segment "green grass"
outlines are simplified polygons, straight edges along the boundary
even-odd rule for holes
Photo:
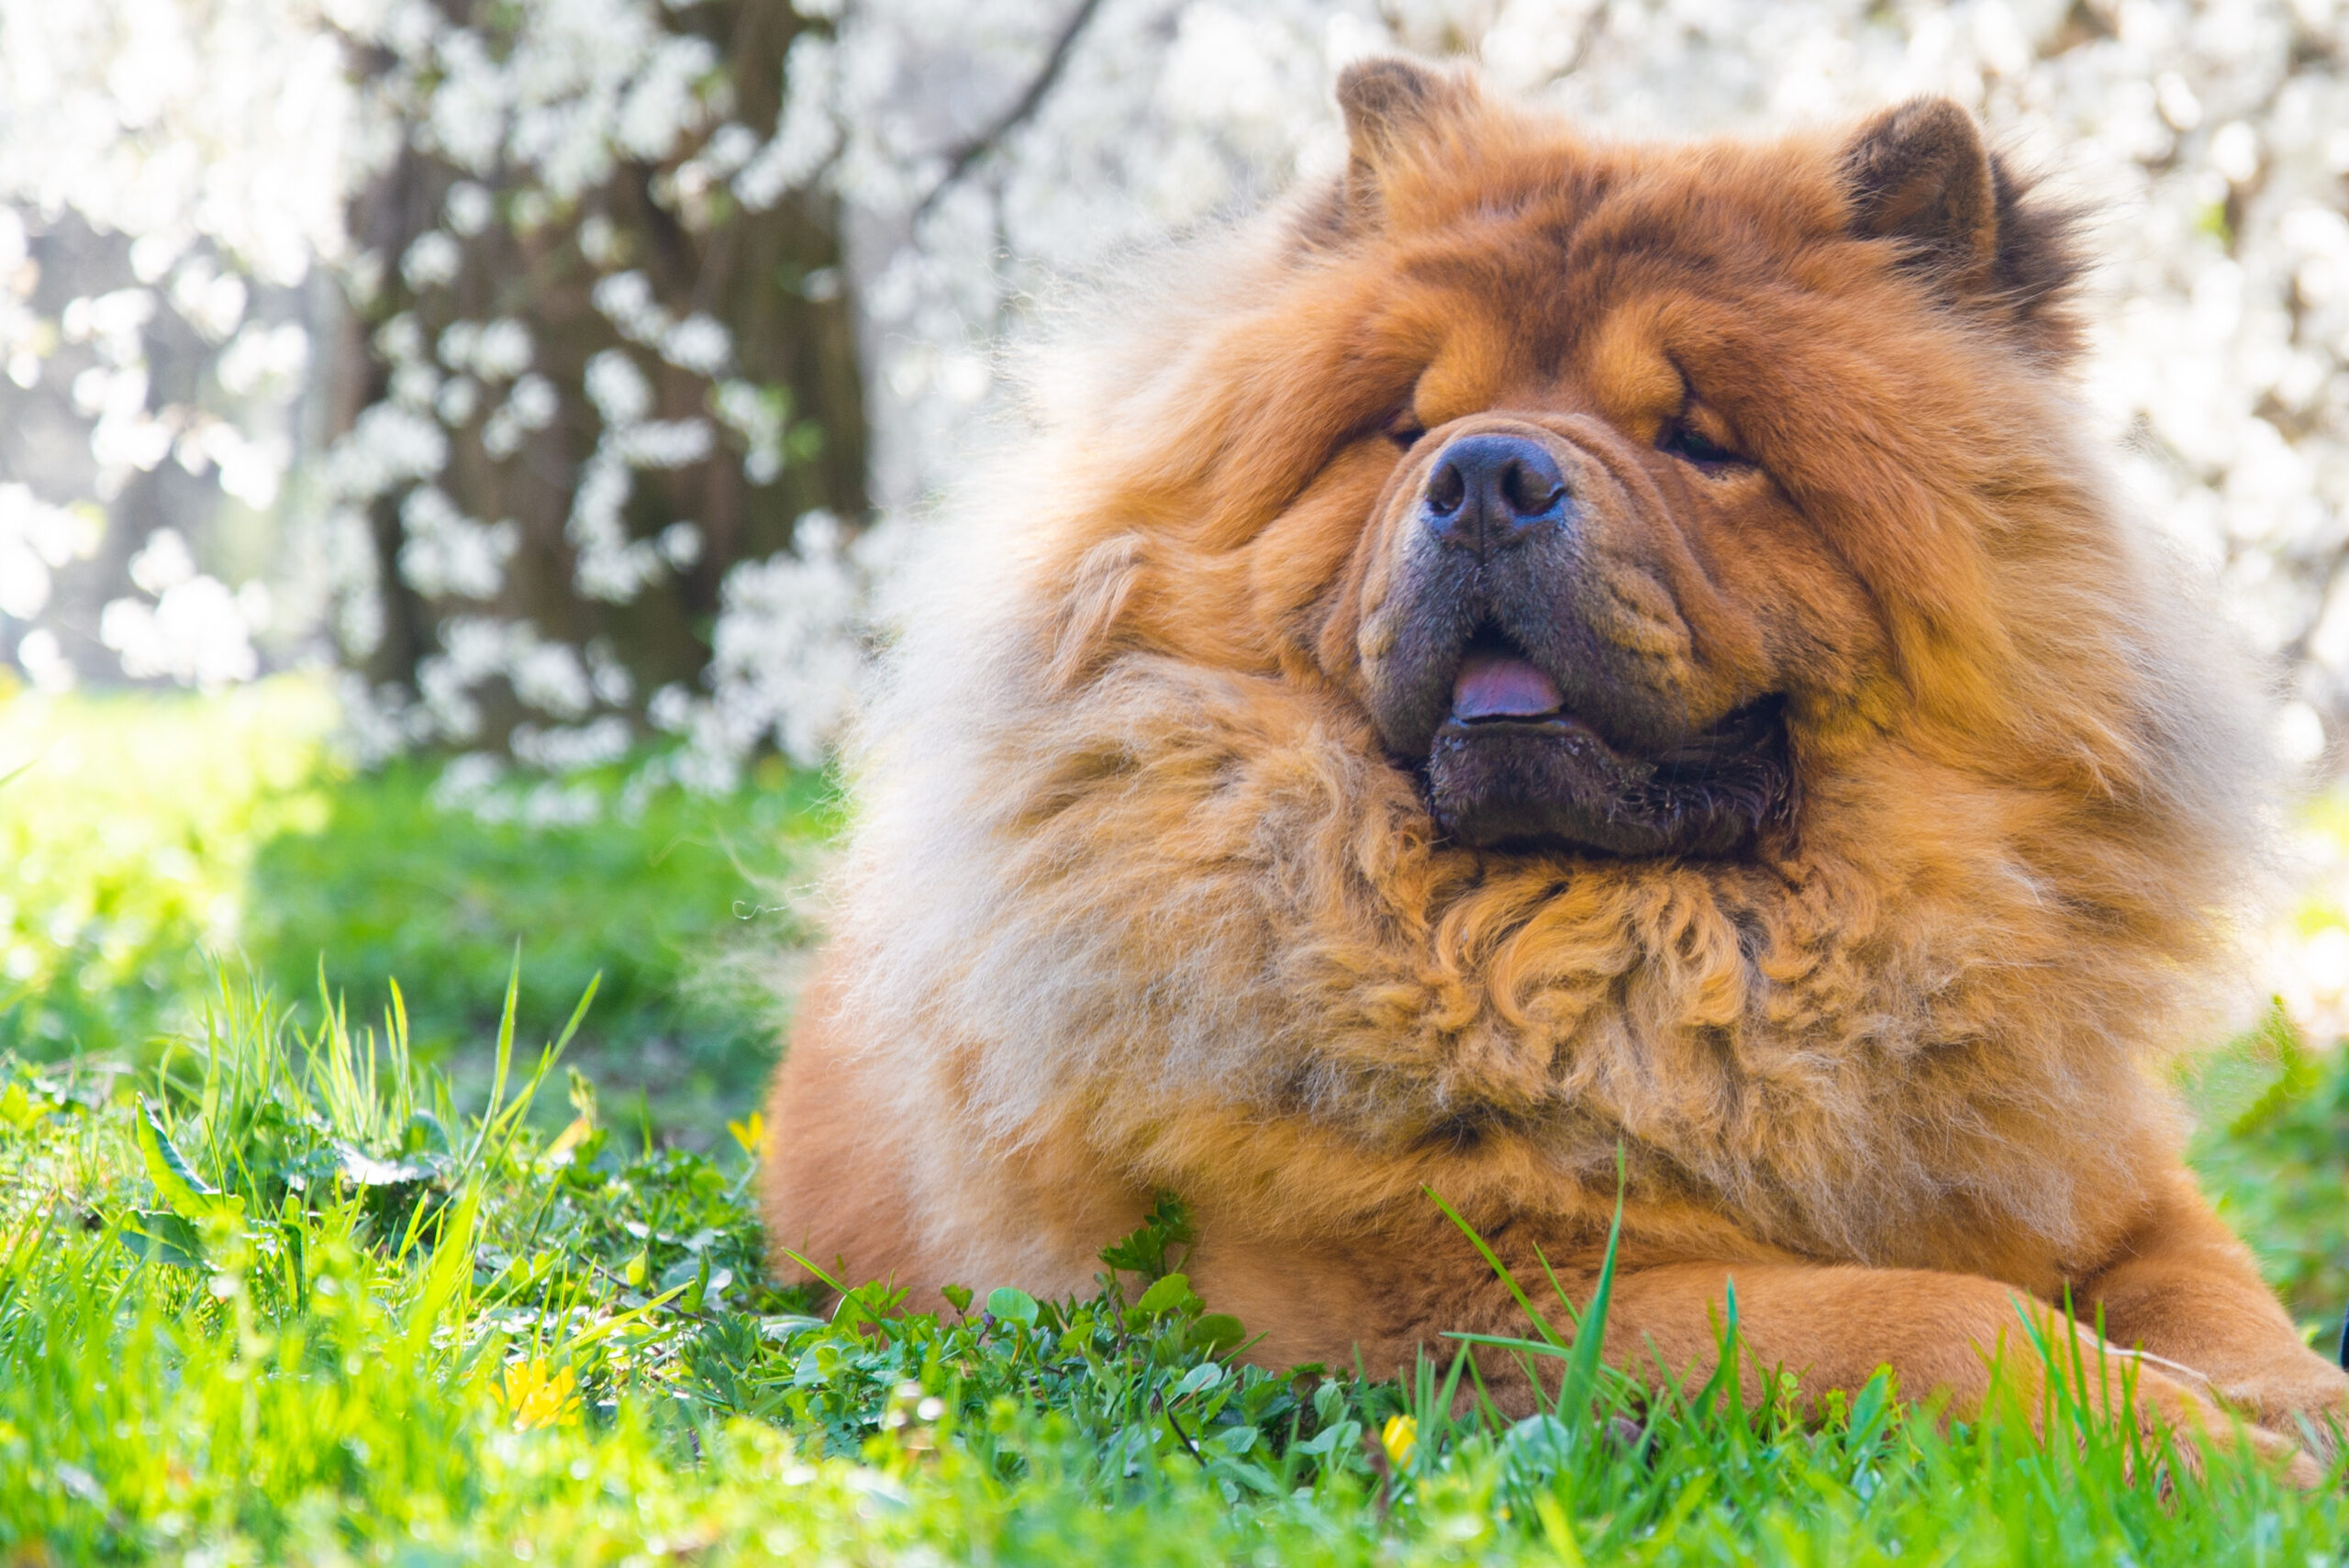
[[[2271,1016],[2258,1031],[2201,1062],[2188,1087],[2200,1123],[2188,1152],[2199,1176],[2229,1223],[2249,1241],[2269,1280],[2304,1326],[2328,1351],[2336,1345],[2349,1301],[2349,1053],[2340,1046],[2316,1051],[2279,1016]]]
[[[562,1012],[600,974],[598,1002],[571,1055],[629,1115],[642,1114],[668,1138],[710,1148],[774,1057],[802,930],[785,906],[807,877],[837,813],[829,780],[769,764],[740,793],[715,800],[666,792],[631,814],[607,808],[589,826],[534,828],[435,807],[429,796],[438,764],[421,762],[359,774],[333,761],[330,705],[316,684],[285,678],[210,698],[122,694],[53,700],[1,696],[0,782],[0,853],[15,871],[0,886],[0,1047],[36,1061],[94,1053],[144,1062],[160,1037],[189,1028],[206,988],[206,954],[241,951],[277,993],[317,1021],[322,970],[331,994],[377,997],[398,977],[418,1055],[449,1064],[464,1088],[481,1088],[507,965],[521,951],[527,1014]],[[571,781],[616,800],[618,769]]]
[[[777,972],[796,957],[799,929],[784,905],[831,822],[829,781],[769,765],[749,789],[717,800],[666,791],[630,817],[609,813],[586,827],[530,828],[435,807],[429,797],[434,764],[415,762],[331,784],[321,819],[262,842],[252,860],[241,946],[281,995],[313,998],[321,964],[335,992],[379,998],[395,977],[406,987],[412,1032],[427,1057],[452,1056],[462,1083],[478,1085],[482,1055],[461,1049],[494,1027],[507,969],[519,947],[527,1015],[562,1012],[599,975],[598,998],[572,1057],[613,1097],[644,1096],[642,1110],[655,1125],[707,1148],[775,1056],[784,1017]]]
[[[1646,1404],[1600,1369],[1555,1360],[1575,1389],[1530,1423],[1497,1419],[1435,1364],[1402,1384],[1365,1383],[1344,1367],[1270,1373],[1234,1362],[1240,1326],[1189,1291],[1173,1210],[1116,1251],[1118,1287],[1086,1300],[1041,1303],[982,1280],[965,1312],[910,1317],[863,1281],[841,1297],[764,1284],[750,1195],[757,1082],[773,1049],[776,989],[754,967],[800,940],[776,890],[810,876],[835,816],[824,781],[774,773],[729,800],[662,799],[588,828],[531,830],[432,809],[424,771],[354,775],[334,763],[317,690],[291,681],[213,698],[0,699],[1,784],[0,975],[0,1562],[1421,1563],[1461,1562],[2340,1562],[2349,1518],[2337,1496],[2306,1499],[2225,1459],[2200,1482],[2061,1402],[2053,1445],[2032,1443],[2010,1409],[1971,1430],[1904,1416],[1881,1386],[1807,1420],[1779,1403],[1745,1410],[1698,1391]],[[2271,1024],[2199,1071],[2197,1168],[2314,1334],[2336,1326],[2349,1263],[2349,1055]],[[596,994],[555,1064],[539,1053],[596,974]]]
[[[2203,1480],[2057,1396],[2052,1444],[2034,1444],[2011,1408],[1971,1429],[1904,1416],[1881,1384],[1807,1420],[1777,1402],[1745,1409],[1720,1387],[1642,1401],[1603,1369],[1574,1358],[1550,1412],[1513,1423],[1481,1410],[1454,1364],[1396,1385],[1315,1367],[1273,1374],[1234,1362],[1241,1329],[1188,1290],[1180,1212],[1166,1207],[1112,1257],[1126,1272],[1094,1299],[1046,1303],[1001,1288],[941,1318],[902,1314],[878,1285],[831,1301],[761,1284],[747,1156],[654,1149],[604,1122],[592,1092],[573,1083],[571,1122],[550,1138],[526,1112],[558,1085],[543,1053],[500,1045],[497,1082],[470,1110],[444,1076],[405,1052],[396,1014],[368,1030],[337,1020],[305,1033],[251,986],[224,983],[195,1035],[139,1076],[11,1064],[0,1081],[0,1559],[36,1562],[916,1562],[1211,1563],[2025,1562],[2333,1562],[2349,1525],[2340,1494],[2307,1498],[2223,1456]]]
[[[244,924],[247,874],[259,847],[280,834],[309,832],[325,820],[321,740],[333,718],[324,690],[306,682],[278,681],[200,700],[127,695],[47,699],[0,684],[0,1047],[35,1057],[132,1049],[157,1030],[185,1022],[187,999],[205,987],[204,949],[235,943]]]

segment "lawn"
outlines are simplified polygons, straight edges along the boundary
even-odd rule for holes
[[[462,1090],[479,1093],[509,964],[520,953],[524,1016],[561,1018],[598,975],[597,1001],[569,1052],[631,1117],[641,1113],[671,1138],[708,1149],[773,1058],[803,931],[793,913],[837,816],[829,782],[769,764],[739,796],[709,801],[670,792],[625,812],[616,774],[596,772],[567,781],[564,794],[599,795],[607,808],[584,825],[528,827],[525,810],[446,810],[433,805],[430,763],[355,776],[330,756],[331,706],[316,684],[287,678],[205,699],[120,694],[59,702],[0,695],[0,857],[16,871],[0,888],[0,1048],[32,1062],[87,1053],[147,1064],[163,1040],[194,1028],[216,958],[241,958],[306,1020],[319,1017],[322,991],[377,1006],[399,981],[417,1055],[450,1066]]]
[[[838,817],[825,781],[771,773],[734,798],[617,807],[617,779],[584,779],[607,804],[593,824],[540,828],[434,807],[425,773],[353,775],[332,762],[317,691],[284,683],[213,698],[0,702],[0,830],[16,869],[0,899],[0,1562],[2340,1562],[2349,1523],[2340,1495],[2306,1498],[2222,1456],[2201,1477],[2058,1400],[2055,1443],[2034,1445],[2012,1408],[1954,1431],[1902,1415],[1879,1386],[1810,1420],[1702,1389],[1642,1403],[1600,1369],[1567,1360],[1553,1411],[1516,1424],[1482,1411],[1452,1362],[1385,1385],[1338,1367],[1262,1373],[1233,1359],[1244,1330],[1187,1288],[1179,1205],[1109,1253],[1096,1298],[1042,1303],[982,1280],[963,1311],[909,1316],[862,1281],[841,1296],[766,1284],[751,1203],[755,1096],[804,929],[791,915]],[[2349,1066],[2275,1024],[2221,1053],[2192,1086],[2204,1117],[2195,1158],[2315,1333],[2349,1287]]]

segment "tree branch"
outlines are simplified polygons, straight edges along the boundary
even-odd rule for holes
[[[946,172],[914,210],[913,218],[918,223],[934,205],[980,159],[997,148],[1004,139],[1035,114],[1062,73],[1077,40],[1101,6],[1102,0],[1081,0],[1058,33],[1042,65],[1019,98],[999,118],[960,146],[949,156]]]

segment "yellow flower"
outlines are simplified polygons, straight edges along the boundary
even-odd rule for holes
[[[1417,1424],[1413,1416],[1397,1415],[1386,1421],[1381,1432],[1381,1443],[1390,1462],[1398,1469],[1408,1464],[1416,1446]]]
[[[574,1374],[567,1366],[551,1373],[543,1358],[507,1365],[497,1392],[500,1404],[509,1412],[518,1431],[570,1422],[577,1414]]]
[[[754,1109],[745,1120],[727,1122],[728,1130],[740,1148],[754,1159],[758,1159],[764,1138],[763,1116]]]

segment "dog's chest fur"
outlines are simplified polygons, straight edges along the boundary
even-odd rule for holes
[[[1136,1187],[1229,1193],[1252,1223],[1341,1229],[1410,1198],[1424,1182],[1494,1215],[1611,1202],[1620,1148],[1638,1193],[1717,1212],[1756,1239],[1806,1255],[1946,1266],[1969,1236],[2023,1239],[2050,1269],[2100,1244],[2138,1184],[2133,1151],[2166,1142],[2167,1127],[2118,1024],[2146,999],[2125,964],[2108,981],[2046,917],[2043,893],[2018,865],[1937,863],[1881,847],[1868,863],[1829,843],[1776,867],[1471,857],[1436,845],[1411,777],[1383,761],[1359,722],[1267,680],[1133,659],[1082,695],[964,709],[916,798],[881,790],[865,822],[848,924],[867,1040],[930,1117],[951,1105],[968,1135],[1014,1144],[1074,1134]],[[2063,960],[2079,972],[2075,1006],[2049,1009],[2043,966]]]

